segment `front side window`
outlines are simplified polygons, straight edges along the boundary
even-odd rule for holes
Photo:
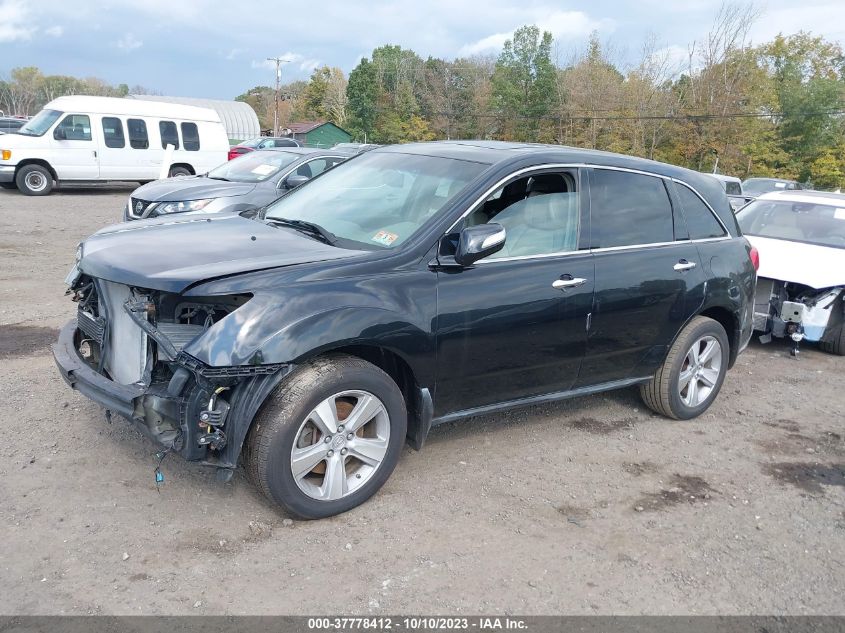
[[[147,129],[145,121],[140,119],[127,119],[127,125],[130,147],[136,149],[149,149],[149,142]]]
[[[179,141],[176,123],[169,121],[159,121],[159,127],[161,139],[161,143],[163,150],[168,145],[173,145],[175,149],[179,150]]]
[[[56,110],[42,110],[19,129],[16,133],[28,136],[43,136],[58,119],[64,113]]]
[[[683,210],[690,239],[703,239],[721,237],[725,235],[725,231],[710,209],[694,191],[682,184],[678,184],[676,188]]]
[[[122,122],[119,118],[113,117],[103,117],[102,122],[105,146],[111,148],[121,148],[125,147],[125,140]]]
[[[674,241],[672,206],[662,179],[658,177],[622,171],[603,169],[593,169],[590,188],[591,204],[591,221],[592,241],[595,246],[603,248],[642,245]]]
[[[181,128],[184,149],[187,151],[199,151],[200,147],[200,142],[197,125],[195,123],[187,122],[182,122],[180,126]]]
[[[830,247],[845,248],[845,204],[840,207],[827,204],[819,204],[808,202],[797,202],[785,200],[758,200],[751,203],[738,212],[737,219],[744,234],[755,236],[801,242]]]
[[[72,114],[65,117],[56,128],[54,132],[55,139],[64,140],[87,141],[92,140],[91,134],[90,119],[88,115]]]
[[[536,174],[520,178],[505,185],[490,195],[484,203],[468,215],[464,222],[466,226],[498,222],[506,231],[505,245],[502,250],[484,259],[491,260],[515,257],[528,257],[568,252],[577,250],[580,204],[574,172]]]
[[[465,160],[391,152],[374,151],[358,157],[326,172],[323,176],[299,187],[268,207],[264,216],[269,222],[275,219],[301,220],[319,225],[336,236],[341,246],[344,241],[353,242],[349,247],[375,250],[399,246],[435,217],[457,193],[489,166]]]
[[[331,157],[324,157],[312,160],[300,165],[294,173],[298,175],[302,175],[311,178],[315,177],[338,163],[343,161],[343,159]]]

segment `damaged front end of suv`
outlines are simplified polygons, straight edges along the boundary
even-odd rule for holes
[[[189,460],[199,460],[222,469],[220,473],[225,479],[234,469],[247,427],[240,428],[229,420],[250,420],[266,395],[285,374],[290,366],[283,364],[263,364],[259,356],[242,366],[212,367],[195,358],[186,349],[190,343],[221,335],[227,329],[227,320],[251,299],[249,294],[208,297],[187,297],[177,294],[129,286],[79,274],[68,290],[77,305],[77,317],[63,328],[54,352],[63,376],[70,385],[115,413],[132,421],[142,433],[165,450],[177,452]],[[233,405],[242,409],[233,413]]]

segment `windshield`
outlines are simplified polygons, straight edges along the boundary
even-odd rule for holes
[[[272,177],[299,158],[302,155],[285,152],[273,151],[264,151],[247,153],[225,163],[208,172],[207,176],[211,178],[222,179],[236,182],[253,183],[264,181]]]
[[[792,190],[798,189],[797,184],[789,181],[762,178],[754,178],[743,181],[742,188],[745,194],[756,196],[773,191]]]
[[[354,241],[372,248],[394,248],[406,240],[439,211],[469,182],[485,169],[488,165],[460,160],[389,152],[377,152],[362,155],[343,164],[295,190],[268,207],[264,218],[303,220],[317,224],[339,238]]]
[[[795,241],[830,247],[845,248],[845,198],[841,207],[824,204],[775,200],[758,200],[751,203],[738,212],[737,218],[743,233],[748,235]]]
[[[19,134],[30,136],[43,136],[47,131],[63,113],[56,110],[42,110],[16,132]]]

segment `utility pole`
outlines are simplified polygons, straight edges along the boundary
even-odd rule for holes
[[[279,109],[280,93],[281,71],[281,64],[292,60],[276,57],[271,57],[266,60],[275,62],[276,68],[275,96],[274,99],[274,121],[273,136],[276,137],[279,135]]]

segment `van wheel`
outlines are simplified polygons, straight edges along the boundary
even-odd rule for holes
[[[396,466],[406,434],[407,416],[403,395],[391,377],[377,367],[361,359],[346,355],[332,355],[316,359],[294,370],[269,397],[256,418],[245,445],[244,458],[248,476],[269,499],[301,518],[314,519],[335,515],[360,505],[381,488]]]
[[[16,184],[18,189],[25,195],[35,196],[48,195],[51,191],[53,187],[53,179],[51,174],[45,167],[38,165],[26,165],[19,170],[16,176]]]
[[[640,386],[641,397],[645,404],[654,411],[670,418],[682,420],[694,418],[707,410],[718,394],[724,380],[729,360],[729,344],[726,332],[721,324],[710,318],[697,316],[685,327],[672,346],[664,362],[650,382]]]
[[[831,340],[825,340],[820,342],[820,348],[825,352],[841,356],[845,356],[845,324],[840,324],[838,333]]]
[[[174,166],[170,168],[168,177],[187,176],[193,175],[187,168],[179,166]]]

